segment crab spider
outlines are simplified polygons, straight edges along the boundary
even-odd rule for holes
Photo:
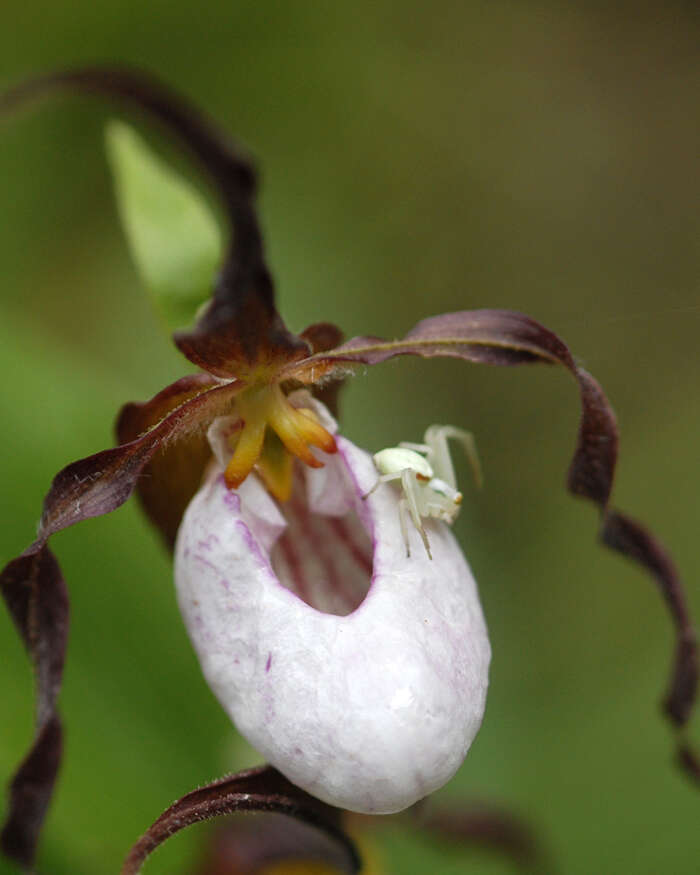
[[[423,444],[401,442],[398,447],[384,449],[374,455],[373,459],[380,476],[368,496],[382,483],[400,480],[403,496],[399,504],[400,525],[408,557],[410,553],[406,516],[410,515],[412,521],[421,536],[428,556],[432,559],[428,538],[422,520],[427,517],[438,519],[450,524],[456,519],[463,496],[457,489],[454,469],[447,440],[456,439],[462,444],[473,471],[476,483],[480,487],[482,480],[481,470],[472,433],[452,426],[431,425],[426,431]]]

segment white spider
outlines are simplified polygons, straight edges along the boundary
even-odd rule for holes
[[[398,447],[384,449],[374,454],[373,459],[380,476],[366,498],[382,483],[400,480],[403,496],[399,504],[400,524],[408,556],[410,552],[406,518],[407,512],[421,536],[428,555],[432,559],[429,543],[422,519],[429,517],[441,520],[450,524],[456,519],[463,496],[457,489],[454,468],[448,446],[448,439],[458,440],[462,445],[472,468],[477,486],[481,485],[481,470],[472,434],[456,427],[433,425],[426,430],[423,444],[401,442]]]

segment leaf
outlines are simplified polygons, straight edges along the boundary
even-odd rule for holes
[[[132,848],[121,871],[121,875],[137,875],[148,855],[167,839],[182,829],[205,820],[237,812],[270,812],[288,815],[322,830],[336,845],[334,861],[340,870],[350,874],[359,872],[361,863],[354,844],[343,831],[340,824],[341,811],[322,802],[301,790],[270,766],[263,766],[218,780],[187,794],[168,808],[152,825]],[[274,845],[275,835],[267,837],[270,844]]]
[[[89,67],[50,73],[27,80],[0,94],[0,115],[9,113],[28,102],[59,90],[109,97],[154,119],[195,157],[213,185],[230,225],[231,234],[214,287],[213,296],[192,331],[176,333],[175,340],[178,347],[194,364],[221,377],[241,377],[251,365],[262,363],[264,367],[273,359],[296,360],[308,354],[308,344],[287,330],[275,308],[273,283],[265,261],[263,243],[254,203],[257,181],[252,163],[214,123],[182,97],[169,89],[150,74],[129,68]]]
[[[114,179],[119,212],[135,264],[154,303],[170,331],[191,324],[198,309],[209,297],[222,252],[222,242],[219,227],[204,199],[194,186],[165,164],[133,129],[122,122],[111,121],[106,130],[107,151]]]

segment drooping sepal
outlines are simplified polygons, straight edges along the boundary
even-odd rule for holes
[[[192,497],[198,488],[211,453],[204,428],[193,423],[193,427],[187,429],[175,440],[165,439],[160,441],[151,458],[145,465],[136,483],[137,494],[150,520],[162,534],[168,547],[172,547],[182,515]],[[185,377],[168,386],[146,403],[128,403],[121,409],[116,425],[118,444],[129,444],[145,434],[185,402],[221,384],[210,375],[202,373]]]
[[[43,543],[54,533],[83,520],[108,513],[123,504],[132,493],[144,469],[162,445],[185,438],[217,416],[228,413],[240,388],[236,382],[217,385],[186,400],[165,416],[159,423],[128,443],[106,450],[73,463],[65,468],[55,477],[44,503],[39,536]],[[169,387],[155,397],[152,403],[158,408],[173,387]]]
[[[186,795],[169,807],[152,825],[131,850],[121,871],[121,875],[137,875],[148,855],[167,839],[182,829],[199,822],[219,816],[240,812],[263,812],[284,814],[316,827],[325,833],[335,846],[333,861],[341,871],[351,875],[359,872],[361,864],[355,845],[341,827],[341,811],[318,800],[301,790],[270,766],[262,766],[211,783]]]
[[[322,831],[295,818],[269,812],[256,812],[254,817],[241,815],[227,818],[208,840],[201,860],[193,875],[274,875],[329,875],[347,872],[347,853],[344,846]],[[362,875],[387,875],[386,870],[376,864],[377,855],[367,842],[359,841],[359,846],[362,859]]]
[[[332,323],[323,322],[310,325],[300,335],[310,346],[312,354],[333,349],[342,343],[344,335],[340,328]],[[311,384],[309,388],[313,394],[330,412],[336,419],[339,415],[339,409],[338,402],[339,394],[345,383],[345,375],[335,375]]]
[[[697,636],[691,620],[684,588],[675,565],[666,550],[654,536],[631,518],[617,511],[611,511],[604,518],[601,538],[608,547],[635,561],[648,572],[657,585],[668,606],[676,632],[676,647],[671,675],[663,706],[670,720],[678,727],[682,727],[687,723],[697,696],[698,686],[698,653]],[[681,750],[688,749],[681,742]]]
[[[240,378],[245,380],[263,382],[274,377],[283,366],[307,357],[311,350],[305,341],[288,331],[272,303],[272,282],[265,268],[252,271],[252,276],[234,274],[228,277],[222,274],[213,297],[192,331],[175,332],[174,343],[190,361],[209,372],[223,378]]]

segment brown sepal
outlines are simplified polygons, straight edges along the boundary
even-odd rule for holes
[[[218,385],[190,398],[170,412],[163,420],[139,437],[129,442],[78,461],[64,468],[55,478],[45,500],[40,529],[40,539],[45,542],[49,536],[77,522],[108,513],[123,504],[132,493],[145,467],[161,447],[179,440],[186,439],[199,432],[217,416],[229,412],[233,399],[240,389],[240,384],[232,382]],[[160,398],[174,389],[169,386],[155,398]],[[175,387],[182,383],[178,380]]]
[[[19,557],[9,563],[0,576],[0,587],[11,614],[36,666],[37,688],[37,733],[33,746],[12,781],[10,808],[0,846],[5,854],[28,867],[34,858],[39,830],[49,802],[61,755],[61,727],[56,711],[56,699],[61,683],[68,627],[68,597],[59,566],[46,544],[51,535],[75,523],[115,510],[129,497],[144,469],[158,451],[168,443],[195,435],[218,414],[227,411],[240,386],[233,382],[209,388],[192,397],[193,381],[202,389],[212,378],[187,378],[164,390],[151,402],[125,414],[125,422],[134,427],[139,416],[147,417],[155,409],[167,409],[169,402],[183,392],[187,399],[168,413],[158,424],[130,442],[70,464],[57,475],[46,498],[38,539]]]
[[[204,429],[196,429],[179,440],[162,442],[144,468],[136,486],[137,495],[148,517],[162,535],[168,547],[172,548],[183,513],[199,486],[211,452]],[[210,375],[202,373],[185,377],[172,384],[146,403],[130,402],[120,410],[116,425],[116,433],[119,444],[130,443],[162,420],[178,406],[208,388],[218,385],[218,381]]]
[[[680,577],[674,564],[664,547],[646,530],[635,521],[619,512],[611,511],[603,519],[602,538],[606,545],[640,564],[652,577],[666,601],[676,629],[676,649],[674,667],[664,703],[664,709],[673,723],[680,727],[688,721],[697,694],[698,684],[698,655],[696,634],[691,622],[684,590]]]
[[[536,872],[540,875],[552,872],[552,864],[545,859],[545,854],[530,825],[514,812],[489,804],[477,803],[469,805],[457,804],[450,806],[434,807],[429,800],[426,805],[418,807],[414,815],[415,821],[430,836],[453,843],[466,848],[479,847],[502,854],[513,861],[522,870]]]
[[[251,375],[258,379],[267,374],[271,377],[284,365],[308,357],[310,347],[301,339],[288,331],[272,304],[271,280],[265,271],[251,277],[236,275],[227,280],[221,278],[212,299],[192,330],[177,332],[173,335],[174,343],[188,359],[205,370],[220,377],[246,379]],[[269,284],[269,291],[261,293],[260,287]]]
[[[700,785],[700,759],[695,751],[690,748],[687,744],[681,744],[678,750],[678,757],[679,763],[688,776]]]
[[[263,812],[284,814],[316,827],[324,832],[336,845],[338,851],[337,862],[345,873],[355,873],[360,871],[360,859],[353,843],[341,828],[341,811],[322,802],[299,789],[272,767],[263,766],[215,781],[204,787],[189,793],[169,807],[153,824],[132,848],[121,871],[121,875],[136,875],[150,853],[167,839],[180,830],[193,824],[219,816],[240,812]]]
[[[312,354],[329,350],[334,348],[341,344],[343,339],[343,331],[332,323],[323,322],[313,324],[306,328],[300,335],[311,347]],[[324,404],[335,418],[339,418],[339,394],[345,383],[345,376],[328,376],[319,383],[310,385],[311,391],[314,397]]]
[[[196,875],[259,875],[271,868],[283,868],[283,864],[295,866],[295,872],[303,865],[325,866],[333,871],[347,871],[347,852],[345,847],[323,832],[296,819],[277,814],[256,813],[254,817],[242,816],[231,817],[215,832],[208,844],[201,864],[196,868]]]

